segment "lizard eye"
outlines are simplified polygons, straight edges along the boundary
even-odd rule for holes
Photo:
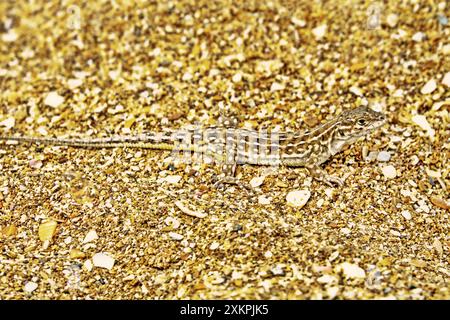
[[[358,119],[360,120],[357,120],[357,124],[362,126],[366,124],[366,120],[362,119]]]

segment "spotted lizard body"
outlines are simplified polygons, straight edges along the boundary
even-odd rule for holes
[[[333,119],[318,126],[309,131],[298,133],[294,132],[270,133],[234,128],[214,127],[143,134],[135,136],[121,136],[102,138],[76,138],[72,139],[17,136],[0,136],[0,141],[11,141],[91,148],[109,148],[122,147],[167,150],[182,152],[190,152],[203,155],[214,159],[222,164],[229,176],[233,176],[237,164],[268,165],[280,165],[292,167],[306,167],[313,177],[328,184],[343,184],[339,178],[327,175],[320,166],[331,157],[353,143],[359,138],[366,135],[385,123],[385,115],[364,106],[345,111]]]

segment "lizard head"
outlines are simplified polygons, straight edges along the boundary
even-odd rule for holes
[[[344,111],[339,117],[338,125],[337,129],[339,137],[345,139],[345,138],[352,139],[361,137],[380,127],[385,123],[386,119],[385,115],[379,112],[377,112],[366,106],[362,106],[351,110]]]
[[[375,111],[367,107],[363,106],[355,109],[344,111],[337,119],[335,123],[332,137],[330,141],[329,150],[333,155],[342,150],[346,146],[354,142],[359,138],[369,133],[384,124],[387,118],[381,113]]]

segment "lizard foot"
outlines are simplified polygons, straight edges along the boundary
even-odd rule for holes
[[[321,180],[331,187],[336,187],[334,186],[342,187],[344,183],[344,181],[340,178],[335,176],[327,175]]]
[[[248,183],[240,181],[240,180],[233,177],[227,176],[221,178],[212,185],[216,188],[217,188],[221,185],[226,184],[231,184],[236,185],[240,187],[248,192],[252,191],[252,189],[250,185]]]

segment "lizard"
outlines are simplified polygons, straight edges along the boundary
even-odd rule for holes
[[[93,148],[107,148],[124,147],[193,152],[202,153],[222,162],[225,175],[221,182],[234,183],[234,176],[237,164],[264,165],[272,165],[277,164],[290,167],[303,167],[307,168],[312,177],[331,186],[335,184],[342,186],[343,182],[340,178],[329,175],[320,166],[335,155],[354,143],[355,141],[382,126],[386,121],[385,115],[366,106],[347,110],[332,119],[304,132],[272,132],[270,136],[257,134],[252,130],[222,127],[207,127],[202,132],[196,129],[192,129],[175,132],[155,132],[133,136],[117,136],[102,138],[56,138],[21,136],[0,136],[0,141],[13,141],[25,143],[37,143],[51,145]]]

